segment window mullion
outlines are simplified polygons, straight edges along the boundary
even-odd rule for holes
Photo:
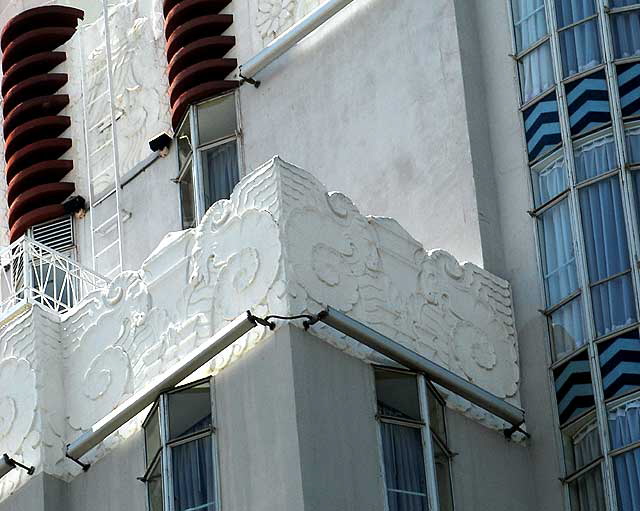
[[[430,423],[428,402],[428,398],[426,388],[427,383],[423,375],[417,375],[419,401],[420,405],[420,413],[425,425],[421,428],[422,440],[424,452],[425,471],[427,482],[429,509],[435,511],[439,511],[439,502],[438,489],[435,465],[435,459],[430,430],[428,426]]]

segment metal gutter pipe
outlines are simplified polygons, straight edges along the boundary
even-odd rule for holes
[[[435,363],[331,307],[328,307],[317,316],[318,320],[326,324],[382,354],[411,370],[422,373],[430,380],[490,412],[511,424],[515,432],[524,422],[524,412],[520,409]]]
[[[66,456],[79,464],[86,470],[90,467],[78,461],[85,454],[155,401],[162,392],[174,387],[257,325],[256,319],[248,311],[234,320],[210,338],[193,352],[169,370],[146,389],[142,389],[94,425],[77,439],[66,447]]]
[[[248,61],[244,64],[240,66],[240,77],[250,81],[254,76],[304,38],[352,2],[354,0],[329,0],[306,16],[292,27],[286,31]]]

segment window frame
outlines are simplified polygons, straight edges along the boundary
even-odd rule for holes
[[[194,227],[199,224],[206,211],[204,193],[204,172],[203,155],[206,150],[235,140],[236,144],[238,167],[238,177],[242,179],[244,172],[244,160],[239,95],[235,89],[190,105],[181,121],[177,133],[182,131],[187,122],[190,126],[189,138],[191,151],[188,158],[184,162],[180,162],[180,152],[177,150],[177,165],[179,170],[177,177],[172,180],[176,183],[181,183],[188,165],[192,161],[192,173],[193,201],[195,213]],[[202,143],[200,137],[198,118],[200,108],[208,103],[224,101],[228,98],[233,98],[235,117],[235,133]],[[183,198],[179,190],[179,203],[182,222]],[[191,228],[182,224],[183,229]]]
[[[415,377],[421,420],[414,420],[382,415],[379,415],[376,396],[375,416],[379,450],[379,461],[382,478],[385,511],[389,511],[388,491],[382,439],[382,424],[384,423],[419,429],[421,435],[427,495],[426,496],[428,511],[438,511],[440,507],[440,502],[433,444],[434,440],[445,453],[449,460],[449,486],[451,490],[451,496],[452,504],[455,510],[455,497],[451,466],[451,461],[454,455],[446,444],[446,408],[443,409],[443,424],[445,431],[445,439],[441,439],[432,427],[429,406],[431,393],[441,406],[445,407],[445,402],[439,394],[436,388],[421,374],[396,367],[373,364],[372,371],[374,386],[374,395],[378,396],[375,388],[376,376],[376,371],[396,373]]]
[[[151,407],[142,425],[144,436],[144,448],[145,470],[144,475],[139,479],[145,483],[147,498],[147,510],[152,511],[151,504],[151,495],[149,489],[149,477],[155,469],[158,463],[162,463],[162,483],[163,511],[175,511],[175,507],[173,483],[173,448],[207,437],[211,437],[212,458],[213,464],[212,468],[214,481],[214,511],[222,510],[221,499],[220,474],[217,435],[217,422],[215,400],[215,377],[207,377],[173,388],[162,393]],[[174,394],[206,384],[209,388],[209,393],[211,417],[211,425],[198,431],[180,436],[172,440],[170,436],[169,423],[170,410],[169,405],[169,397]],[[159,423],[160,449],[148,463],[148,450],[146,428],[156,411]]]

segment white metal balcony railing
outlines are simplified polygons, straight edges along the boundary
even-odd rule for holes
[[[37,303],[57,313],[67,313],[91,291],[105,287],[109,283],[106,278],[84,267],[58,251],[51,249],[27,236],[24,236],[10,245],[0,249],[0,260],[2,267],[0,278],[0,319],[14,309],[16,305],[26,303]]]

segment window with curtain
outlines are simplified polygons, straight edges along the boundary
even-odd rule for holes
[[[183,228],[194,227],[207,210],[217,201],[229,198],[240,177],[238,153],[239,147],[235,101],[235,95],[231,93],[190,107],[177,135],[178,155],[180,170],[177,180],[180,186],[181,209]]]
[[[444,403],[433,388],[413,373],[392,369],[374,368],[378,409],[377,416],[380,426],[381,447],[388,511],[428,511],[437,496],[430,494],[431,489],[437,493],[440,511],[454,510],[449,465],[451,454],[447,448]],[[424,409],[429,410],[429,423],[426,420]],[[426,386],[421,390],[420,385]]]
[[[576,176],[576,180],[579,182],[589,179],[613,170],[619,167],[615,141],[612,133],[609,131],[603,134],[601,133],[594,137],[579,142],[574,145],[574,161]]]
[[[597,335],[602,336],[621,328],[635,321],[636,317],[626,230],[619,178],[615,175],[579,189],[579,197],[588,274],[591,285],[591,294],[595,326]]]
[[[640,509],[640,400],[636,399],[617,406],[609,410],[608,415],[609,437],[612,451],[616,493],[619,511],[635,511]]]
[[[566,175],[566,166],[561,151],[558,151],[532,168],[531,174],[533,187],[534,202],[536,208],[548,202],[568,188],[568,183]]]
[[[210,381],[204,381],[178,388],[161,396],[152,409],[144,424],[146,472],[143,478],[147,485],[149,507],[150,511],[217,511],[216,472],[211,390]],[[163,473],[162,466],[171,468]]]
[[[627,58],[640,56],[640,9],[637,9],[629,11],[615,12],[611,14],[611,28],[615,58]]]
[[[602,453],[598,428],[594,417],[589,417],[585,425],[583,420],[578,426],[574,426],[563,432],[566,466],[569,473],[566,479],[569,486],[572,511],[606,511],[602,470]]]
[[[578,73],[583,72],[594,67],[602,62],[598,24],[594,0],[555,0],[557,25],[559,30],[560,49],[563,72],[565,78]]]

